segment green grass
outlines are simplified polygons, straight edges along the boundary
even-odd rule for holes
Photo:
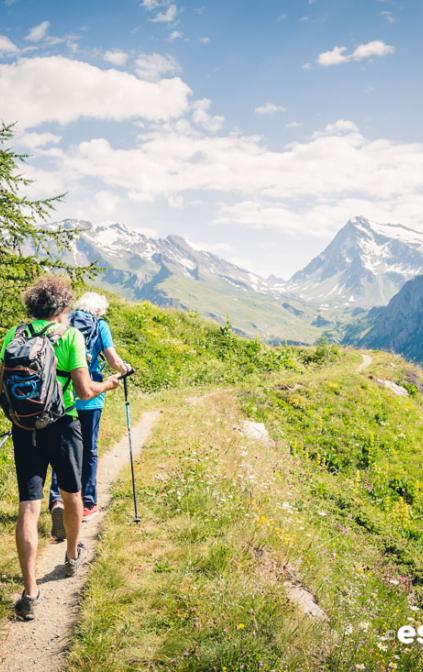
[[[346,353],[337,361],[299,371],[271,374],[266,381],[205,397],[203,402],[189,406],[179,394],[167,393],[165,412],[137,467],[143,524],[137,528],[130,524],[131,495],[128,472],[115,488],[112,509],[106,521],[97,562],[90,576],[80,622],[68,663],[68,671],[97,670],[171,670],[176,672],[249,671],[350,672],[354,670],[414,672],[423,669],[420,645],[405,647],[394,640],[399,625],[421,622],[422,597],[419,588],[420,543],[415,534],[422,528],[411,504],[410,517],[394,513],[375,498],[365,479],[356,481],[357,469],[367,479],[385,454],[379,451],[371,465],[357,467],[364,443],[355,439],[374,426],[374,408],[384,407],[394,423],[410,418],[410,441],[417,448],[421,430],[411,426],[419,414],[421,399],[401,400],[352,371],[361,359],[354,353]],[[312,620],[288,600],[284,583],[289,578],[300,582],[313,594],[330,619],[328,625]],[[244,414],[266,421],[275,443],[266,448],[243,437],[238,430]],[[388,367],[394,378],[405,373],[402,360],[381,356],[372,369],[380,374]],[[377,444],[396,441],[396,433],[377,423]],[[287,386],[304,385],[287,404]],[[408,480],[413,481],[414,461],[404,460]],[[339,445],[340,461],[335,461],[335,445]],[[317,414],[325,418],[323,429]]]
[[[154,399],[154,393],[170,388],[192,386],[204,386],[213,383],[229,384],[265,372],[290,368],[299,369],[311,359],[331,356],[330,348],[317,349],[271,348],[257,341],[251,341],[234,336],[229,327],[219,327],[202,319],[195,313],[186,314],[175,310],[163,310],[148,303],[132,304],[111,296],[110,323],[118,351],[136,367],[138,373],[131,379],[132,397],[135,417],[138,408],[149,403],[141,392],[148,392]],[[15,478],[11,440],[0,451],[0,543],[2,550],[0,557],[0,628],[3,619],[12,613],[10,594],[19,590],[21,581],[14,540],[14,528],[16,521],[18,499]],[[124,420],[122,391],[109,395],[105,418],[102,424],[101,445],[104,450],[124,432]],[[50,522],[44,506],[40,522],[40,552],[50,537]],[[2,415],[0,419],[0,433],[10,426]]]

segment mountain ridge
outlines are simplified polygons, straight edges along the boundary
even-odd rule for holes
[[[195,311],[222,324],[229,319],[235,331],[248,336],[255,336],[276,342],[285,340],[291,343],[313,343],[323,332],[314,322],[317,316],[315,309],[305,304],[292,296],[272,293],[267,287],[266,280],[254,273],[225,260],[208,251],[195,250],[183,237],[171,234],[164,238],[152,239],[119,223],[108,225],[95,225],[86,221],[69,219],[58,223],[67,228],[80,227],[80,233],[72,243],[69,255],[71,261],[80,264],[97,262],[102,270],[95,283],[132,300],[148,300],[160,306],[170,306]]]
[[[361,319],[347,327],[343,341],[346,345],[351,344],[359,347],[391,351],[402,355],[409,360],[422,364],[423,360],[423,275],[418,275],[406,283],[398,293],[391,300],[387,306],[373,308]]]
[[[337,339],[354,315],[379,305],[386,305],[408,280],[423,271],[423,234],[400,224],[383,224],[371,222],[363,217],[356,217],[347,221],[323,251],[287,281],[272,275],[266,278],[226,260],[209,251],[196,249],[180,235],[170,234],[163,238],[151,238],[120,223],[95,225],[85,220],[63,220],[60,224],[66,228],[80,227],[80,233],[73,242],[69,254],[71,261],[80,264],[97,262],[102,270],[96,283],[131,300],[148,300],[161,306],[169,306],[195,311],[222,324],[229,320],[236,332],[250,336],[257,336],[273,342],[312,343],[323,334]]]
[[[334,238],[325,249],[302,269],[294,274],[284,285],[284,290],[295,294],[304,300],[317,302],[320,306],[333,305],[340,307],[355,306],[366,308],[387,304],[408,280],[423,270],[423,233],[399,224],[380,224],[359,216],[351,219],[338,231]]]

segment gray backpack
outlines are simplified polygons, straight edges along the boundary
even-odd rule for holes
[[[19,428],[34,432],[38,429],[42,429],[62,417],[68,409],[64,408],[63,393],[67,388],[71,381],[70,373],[56,368],[57,361],[54,350],[53,345],[62,334],[47,334],[48,330],[56,323],[49,323],[39,332],[35,331],[32,324],[23,324],[18,327],[14,337],[5,350],[3,363],[0,374],[0,403],[7,417]],[[59,374],[67,379],[63,389],[57,378]]]

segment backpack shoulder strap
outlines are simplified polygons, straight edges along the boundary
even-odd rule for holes
[[[56,375],[60,377],[66,378],[66,381],[63,386],[63,394],[67,390],[71,382],[71,373],[67,371],[59,369],[56,369]]]
[[[31,337],[35,335],[35,331],[33,328],[31,323],[20,323],[16,328],[14,337],[19,337],[25,335],[26,330],[28,329]]]
[[[31,338],[35,336],[41,336],[48,335],[47,332],[50,328],[56,324],[55,322],[50,322],[45,325],[39,332],[34,329],[33,323],[24,323],[18,326],[16,333],[17,335],[21,335],[27,330],[28,330]]]

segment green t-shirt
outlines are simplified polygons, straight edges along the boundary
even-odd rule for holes
[[[87,368],[87,364],[85,344],[83,336],[81,332],[73,327],[68,327],[64,334],[60,337],[54,345],[54,349],[57,360],[57,369],[69,372],[78,368]],[[71,381],[64,393],[64,404],[65,408],[69,408],[75,404],[75,397],[73,385]],[[13,339],[15,335],[17,327],[15,326],[6,333],[0,352],[0,361],[3,361],[5,351],[8,345]],[[51,321],[47,320],[36,320],[31,323],[35,331],[39,332]],[[58,379],[63,388],[67,380],[65,377],[58,376]],[[77,416],[76,408],[66,412],[68,415]],[[56,326],[52,326],[47,333],[54,333]]]

